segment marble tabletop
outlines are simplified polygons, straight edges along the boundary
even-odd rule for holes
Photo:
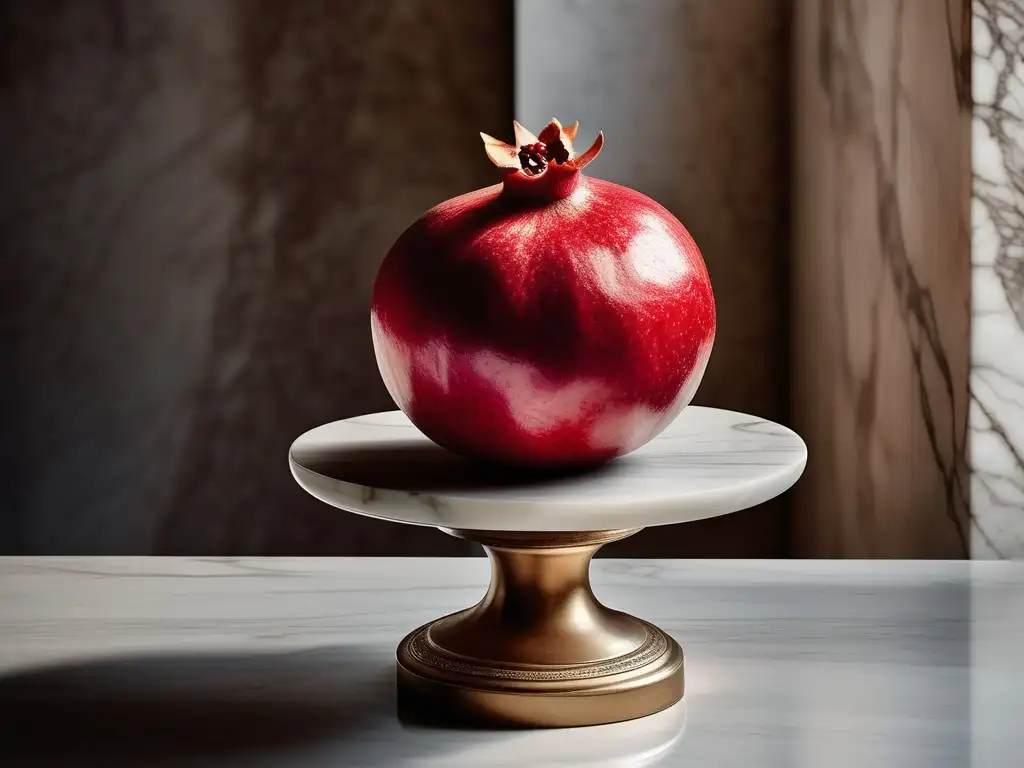
[[[579,531],[634,528],[692,521],[753,507],[785,491],[800,477],[807,460],[807,449],[800,437],[788,428],[751,415],[690,405],[658,436],[636,451],[600,467],[582,471],[542,472],[479,467],[441,448],[420,433],[399,410],[325,424],[299,437],[291,447],[288,460],[297,482],[318,499],[351,512],[412,524],[481,530],[542,531]]]
[[[604,602],[655,622],[677,638],[686,652],[687,693],[682,704],[648,718],[593,728],[528,732],[462,730],[400,720],[395,713],[394,647],[406,632],[444,612],[460,609],[481,596],[490,574],[486,559],[286,559],[42,558],[0,560],[0,753],[9,765],[286,766],[670,766],[940,768],[1016,766],[1024,748],[1020,716],[1024,708],[1024,564],[1006,563],[596,560],[593,567],[594,590]]]

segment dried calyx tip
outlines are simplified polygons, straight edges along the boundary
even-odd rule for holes
[[[564,128],[555,118],[542,131],[539,138],[514,120],[516,144],[513,146],[485,134],[481,134],[488,156],[499,167],[511,170],[520,170],[529,176],[535,176],[544,172],[550,164],[566,165],[572,170],[580,170],[595,158],[603,145],[603,134],[599,134],[593,145],[580,156],[574,156],[572,145],[578,131],[578,121]]]

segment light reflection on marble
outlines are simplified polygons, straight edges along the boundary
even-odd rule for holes
[[[807,461],[807,450],[799,436],[785,427],[751,416],[730,411],[689,406],[659,436],[632,453],[596,468],[577,471],[531,471],[481,467],[448,452],[426,439],[399,410],[325,424],[297,438],[288,455],[293,474],[302,487],[325,503],[360,514],[414,524],[482,530],[544,531],[582,531],[640,527],[687,522],[738,511],[774,498],[797,481]]]
[[[972,552],[975,557],[1024,557],[1024,150],[1024,0],[974,0],[973,47],[973,117],[972,295],[971,442],[973,531]]]
[[[594,589],[607,604],[653,620],[680,641],[687,655],[686,706],[644,720],[587,729],[533,732],[439,729],[399,722],[394,713],[394,647],[406,632],[430,618],[469,605],[482,594],[490,572],[486,561],[475,559],[311,559],[44,558],[0,560],[0,706],[6,728],[0,731],[0,749],[18,765],[78,765],[357,766],[642,765],[786,768],[889,766],[904,768],[1010,768],[1024,750],[1024,736],[1016,722],[1024,706],[1024,664],[1018,651],[1024,644],[1024,564],[961,562],[714,561],[598,560],[593,567]]]

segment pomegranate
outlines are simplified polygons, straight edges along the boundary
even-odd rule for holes
[[[502,183],[450,199],[429,210],[402,234],[383,261],[372,294],[371,329],[378,367],[394,401],[426,436],[454,452],[485,461],[545,467],[597,464],[630,452],[656,436],[691,401],[708,363],[715,332],[715,306],[709,278],[700,252],[685,227],[662,206],[634,190],[581,174],[603,148],[603,134],[580,156],[572,150],[579,123],[564,128],[554,119],[537,137],[515,122],[515,147],[482,133],[486,154],[502,172]]]

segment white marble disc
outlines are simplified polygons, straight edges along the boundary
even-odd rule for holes
[[[323,425],[300,436],[290,448],[289,459],[294,477],[305,490],[322,501],[348,511],[402,523],[480,530],[531,531],[582,531],[633,528],[687,522],[745,509],[773,498],[794,484],[804,469],[808,451],[798,434],[773,422],[734,412],[690,405],[663,433],[637,451],[592,470],[568,472],[541,472],[479,466],[438,447],[415,428],[401,411],[378,413]]]

